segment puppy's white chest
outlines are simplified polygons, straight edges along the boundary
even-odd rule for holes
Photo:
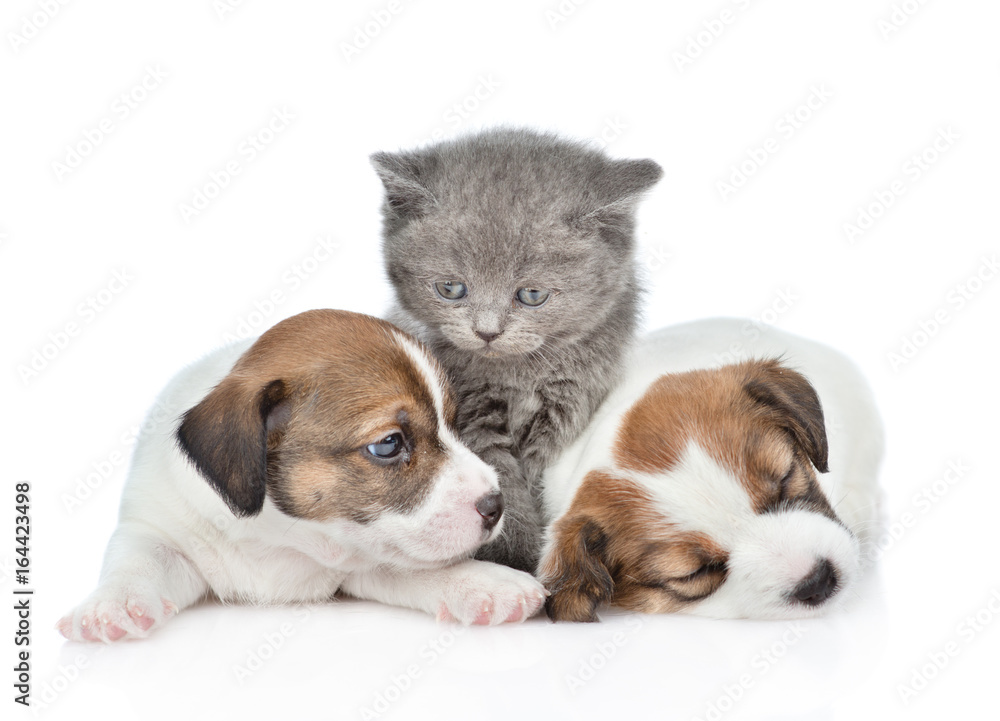
[[[223,599],[277,604],[282,603],[324,601],[334,594],[348,573],[340,566],[333,568],[328,566],[350,560],[350,555],[340,547],[329,542],[312,544],[305,549],[273,544],[255,537],[239,540],[229,540],[212,548],[207,544],[196,544],[190,555],[205,577],[214,593]]]

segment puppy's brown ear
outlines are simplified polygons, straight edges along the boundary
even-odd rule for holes
[[[185,413],[176,434],[179,445],[198,470],[219,494],[237,517],[254,516],[262,510],[266,492],[268,438],[274,440],[282,431],[288,417],[287,388],[283,381],[275,380],[263,385],[248,378],[229,375],[198,404]]]
[[[613,599],[614,581],[606,565],[605,557],[607,552],[608,538],[598,523],[583,515],[563,517],[555,526],[555,544],[541,562],[538,576],[550,593],[545,605],[547,614],[554,621],[594,622],[598,620],[596,612],[600,605]]]
[[[805,452],[818,471],[828,473],[828,443],[822,407],[815,389],[803,375],[782,365],[778,359],[751,362],[749,375],[744,385],[745,392],[755,401],[768,409],[773,420],[792,435],[796,442]]]

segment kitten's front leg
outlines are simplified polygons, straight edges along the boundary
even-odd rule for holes
[[[355,597],[424,611],[437,616],[438,620],[455,620],[464,624],[491,625],[507,622],[520,622],[536,614],[544,603],[546,592],[543,586],[530,575],[505,566],[474,560],[465,560],[443,568],[418,570],[381,570],[364,572],[350,575],[341,586],[341,590]]]
[[[509,405],[499,394],[486,387],[464,392],[458,415],[458,426],[461,430],[462,441],[486,463],[496,470],[504,502],[504,519],[501,533],[493,540],[479,549],[475,555],[477,559],[493,562],[531,573],[535,570],[540,555],[542,526],[541,516],[536,501],[522,472],[515,445],[509,429]]]
[[[606,395],[606,390],[599,392],[589,391],[572,382],[564,381],[560,383],[551,383],[539,390],[542,400],[542,407],[532,418],[519,442],[520,454],[520,467],[526,481],[526,486],[534,492],[536,505],[541,506],[541,479],[546,468],[576,439],[586,426],[597,407]]]

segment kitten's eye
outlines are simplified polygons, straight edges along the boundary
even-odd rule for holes
[[[458,281],[449,281],[434,282],[434,287],[439,295],[446,300],[457,300],[467,296],[467,289],[465,285]]]
[[[516,296],[517,300],[524,305],[530,307],[538,307],[544,304],[550,296],[550,291],[530,288],[522,288],[517,291]]]
[[[366,446],[366,451],[373,456],[380,459],[390,459],[398,456],[404,447],[403,438],[401,433],[392,433],[376,443],[370,444]]]

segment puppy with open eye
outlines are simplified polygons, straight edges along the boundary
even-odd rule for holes
[[[482,625],[525,619],[541,608],[545,591],[528,573],[468,558],[482,544],[497,536],[503,525],[503,503],[495,472],[457,440],[453,430],[454,406],[442,369],[422,345],[385,321],[344,311],[313,310],[282,321],[255,340],[224,347],[181,372],[166,388],[156,405],[183,413],[175,422],[145,432],[139,438],[121,503],[119,523],[108,546],[98,588],[56,626],[68,639],[107,642],[147,635],[175,613],[207,596],[237,602],[272,604],[327,601],[337,592],[426,611],[444,619]]]
[[[877,476],[883,445],[880,419],[865,381],[851,362],[827,347],[773,329],[749,334],[746,322],[717,318],[664,329],[641,341],[622,385],[610,396],[579,440],[545,473],[545,501],[550,520],[539,576],[551,593],[545,607],[554,620],[595,621],[602,603],[645,612],[683,612],[719,618],[797,618],[821,614],[840,602],[861,573],[877,520]],[[835,419],[830,434],[824,418]]]

